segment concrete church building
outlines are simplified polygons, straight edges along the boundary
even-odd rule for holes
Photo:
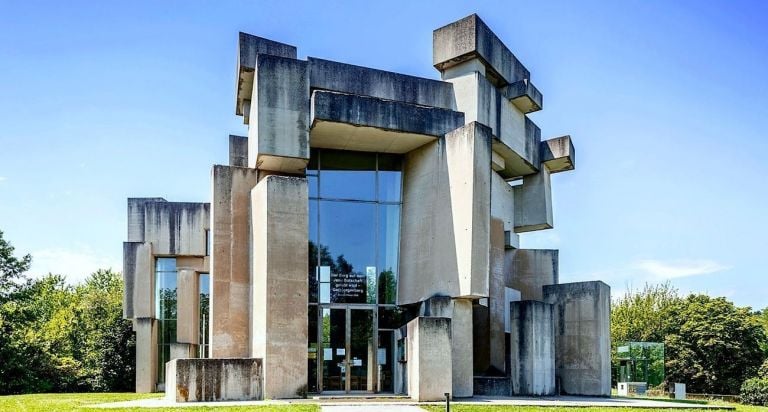
[[[379,393],[405,394],[419,401],[478,395],[610,395],[609,287],[602,282],[558,283],[558,250],[519,249],[519,233],[553,228],[550,175],[575,169],[575,151],[569,135],[542,141],[539,128],[525,115],[542,109],[542,94],[534,87],[528,70],[477,15],[472,15],[433,31],[433,63],[443,80],[433,80],[310,57],[298,60],[296,47],[243,33],[239,35],[235,113],[248,125],[248,136],[229,136],[229,164],[212,166],[212,203],[179,203],[157,198],[128,198],[128,239],[124,244],[125,318],[132,319],[136,335],[136,392],[163,391],[178,401],[294,398],[314,394]]]

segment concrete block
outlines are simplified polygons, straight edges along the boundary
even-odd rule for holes
[[[575,150],[570,136],[565,136],[549,139],[541,143],[541,149],[540,149],[542,165],[547,167],[550,173],[558,173],[575,169]]]
[[[251,189],[256,185],[258,178],[258,171],[253,169],[214,165],[212,172],[212,188],[213,196],[211,209],[212,243],[210,260],[212,293],[210,299],[211,333],[211,357],[250,357],[250,279]]]
[[[522,113],[527,114],[541,110],[543,106],[543,97],[540,91],[527,79],[521,79],[502,88],[501,91],[502,96],[512,102]]]
[[[248,143],[249,167],[277,172],[302,173],[309,159],[309,76],[306,62],[278,56],[257,55],[252,98],[250,106],[250,123],[248,131]]]
[[[229,166],[242,167],[248,167],[248,140],[247,136],[229,135]]]
[[[164,198],[127,198],[127,242],[145,242],[145,209],[147,203],[167,202]]]
[[[546,285],[551,285],[559,283],[559,250],[535,249],[516,249],[506,251],[506,258],[508,271],[506,283],[509,287],[520,291],[522,300],[532,300],[543,301],[543,290]]]
[[[184,268],[179,266],[177,261],[177,342],[187,344],[195,345],[199,343],[199,330],[200,316],[199,275],[194,269]]]
[[[246,116],[245,124],[248,124],[247,116],[249,115],[248,107],[250,104],[253,87],[254,77],[254,73],[256,66],[257,55],[264,54],[296,59],[297,57],[297,49],[293,46],[240,32],[239,38],[237,62],[236,115]]]
[[[494,217],[491,221],[491,230],[490,235],[491,239],[490,260],[489,293],[488,303],[489,313],[489,338],[486,344],[489,346],[489,365],[500,372],[505,372],[506,366],[506,357],[505,314],[508,310],[505,304],[505,268],[504,225],[502,220]]]
[[[550,173],[545,166],[538,173],[523,177],[523,184],[513,187],[514,194],[515,218],[514,231],[519,233],[553,228],[553,219],[552,206]]]
[[[264,360],[264,396],[271,399],[299,397],[301,389],[307,383],[307,339],[308,317],[307,313],[308,295],[307,263],[308,215],[308,191],[306,178],[275,176],[264,177],[251,191],[253,235],[252,250],[252,301],[253,315],[251,325],[251,357],[260,358]]]
[[[128,198],[129,219],[129,242],[141,241],[153,243],[153,252],[157,255],[182,255],[205,256],[205,231],[209,228],[210,212],[210,205],[206,203],[178,202],[169,202],[162,199],[144,199]]]
[[[157,321],[150,318],[138,318],[134,320],[134,328],[136,332],[136,393],[150,393],[155,391],[157,380],[157,364],[158,360],[157,351]]]
[[[445,71],[451,67],[468,60],[477,59],[485,66],[487,77],[497,86],[502,86],[521,80],[530,78],[530,73],[503,43],[475,13],[462,19],[435,30],[433,34],[433,63],[436,68],[445,74]]]
[[[308,57],[310,76],[310,85],[312,89],[332,91],[363,96],[367,96],[394,101],[450,110],[455,110],[452,84],[441,81],[374,69],[316,58]]]
[[[473,305],[473,370],[475,376],[481,375],[487,373],[490,367],[490,329],[489,306],[475,302]],[[479,394],[475,386],[474,395]]]
[[[452,398],[473,397],[473,348],[472,299],[455,299],[451,321],[452,385]]]
[[[196,358],[197,353],[196,350],[198,345],[186,343],[172,343],[170,346],[170,359],[191,358]],[[167,369],[167,362],[166,367]]]
[[[522,301],[510,303],[510,324],[511,328],[510,339],[510,396],[547,396],[556,394],[555,379],[555,349],[553,305],[535,301]]]
[[[145,318],[151,318],[155,316],[154,299],[154,261],[152,251],[152,244],[148,242],[123,242],[123,278],[124,282],[123,301],[123,315],[124,319]]]
[[[264,399],[262,392],[262,359],[242,358],[227,358],[225,359],[173,359],[168,363],[166,377],[166,399],[173,402],[248,401]]]
[[[406,153],[464,125],[464,114],[446,109],[434,108],[370,97],[324,91],[315,91],[312,95],[312,131],[311,135],[312,147],[395,153]]]
[[[472,123],[447,135],[433,144],[429,144],[406,155],[404,174],[403,205],[401,230],[400,275],[398,299],[400,304],[417,303],[436,295],[455,297],[486,297],[488,293],[490,204],[490,129],[477,123]]]
[[[419,402],[444,400],[444,393],[451,393],[453,384],[452,375],[451,320],[447,318],[427,317],[418,317],[407,323],[407,377],[408,393],[412,399]]]
[[[491,175],[491,217],[498,219],[502,222],[502,231],[514,232],[514,219],[515,215],[514,194],[513,187],[497,173],[493,172]]]
[[[595,281],[544,286],[544,302],[554,305],[555,315],[556,375],[560,394],[569,395],[600,396],[610,396],[611,390],[610,341],[610,287],[603,282]]]

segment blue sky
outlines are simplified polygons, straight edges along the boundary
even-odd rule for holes
[[[238,30],[296,45],[301,58],[313,56],[433,78],[440,76],[431,66],[432,30],[476,11],[532,72],[532,80],[544,95],[545,109],[531,116],[547,138],[570,133],[577,149],[577,171],[553,176],[555,229],[522,236],[523,247],[560,249],[561,282],[602,278],[615,292],[669,279],[680,289],[726,296],[743,306],[768,307],[766,257],[768,226],[768,140],[763,135],[768,129],[768,2],[639,1],[361,2],[45,2],[0,0],[0,228],[19,251],[34,254],[33,274],[60,271],[76,281],[100,266],[121,267],[121,243],[126,237],[126,197],[161,196],[174,201],[208,201],[210,197],[210,166],[227,162],[227,135],[246,131],[234,109],[235,61]]]

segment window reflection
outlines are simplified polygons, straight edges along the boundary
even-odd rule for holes
[[[177,296],[177,283],[176,258],[157,258],[155,270],[155,309],[158,322],[158,362],[157,369],[158,383],[164,383],[165,373],[165,363],[170,360],[170,345],[176,342]]]

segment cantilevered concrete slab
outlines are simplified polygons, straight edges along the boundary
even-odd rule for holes
[[[540,91],[527,79],[522,79],[501,88],[501,93],[503,97],[509,100],[522,112],[526,114],[541,110],[543,106],[543,97]]]
[[[236,115],[244,116],[244,123],[248,125],[249,108],[253,87],[254,75],[257,55],[264,54],[296,59],[297,55],[297,47],[241,32],[239,34],[237,64],[236,111]]]
[[[549,139],[541,143],[540,150],[542,164],[546,166],[551,173],[556,173],[573,170],[575,169],[575,150],[570,136],[565,136]]]

